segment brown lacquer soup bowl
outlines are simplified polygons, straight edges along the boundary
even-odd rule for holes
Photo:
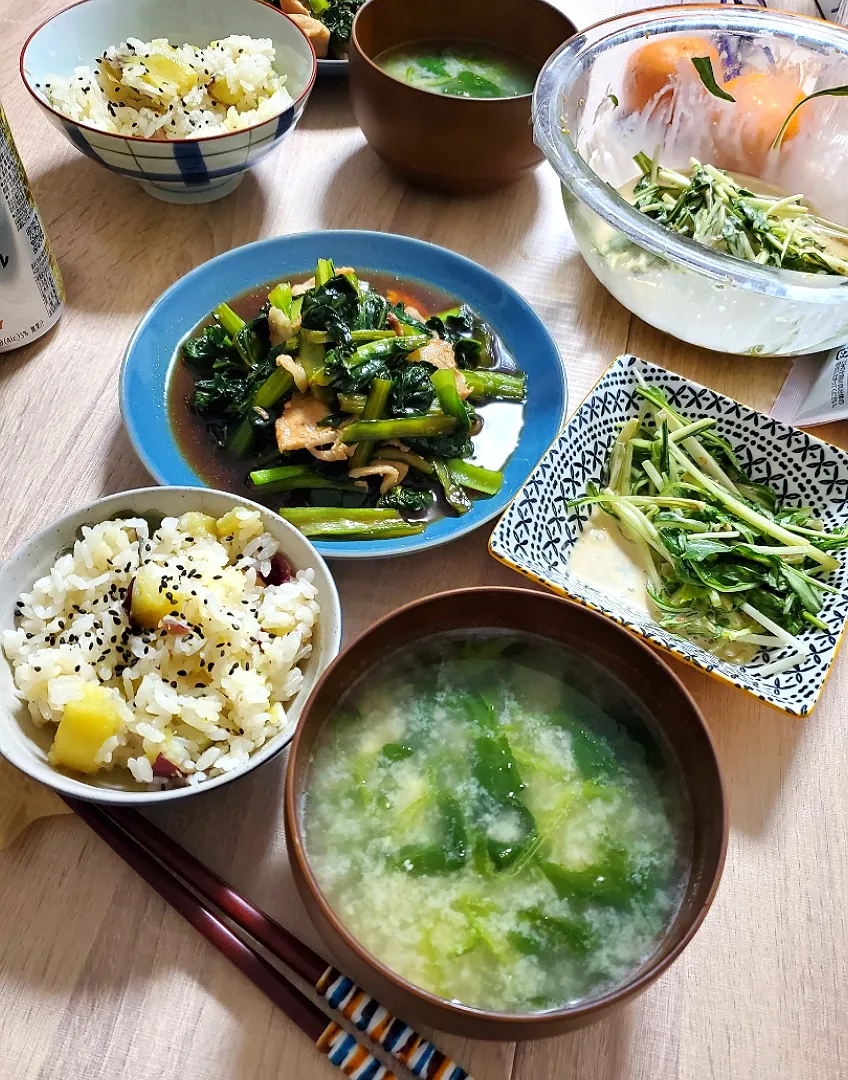
[[[524,589],[480,588],[441,593],[411,604],[384,618],[343,651],[324,673],[302,713],[292,746],[286,784],[285,811],[287,842],[295,882],[311,918],[343,970],[390,1009],[406,1019],[470,1037],[498,1040],[525,1040],[560,1034],[596,1021],[644,990],[679,956],[701,924],[715,895],[725,858],[728,826],[721,777],[711,738],[695,702],[669,667],[646,646],[610,621],[574,603]],[[339,916],[318,881],[307,808],[314,804],[316,751],[320,753],[322,731],[333,732],[337,707],[351,687],[387,679],[393,655],[407,656],[439,639],[458,641],[457,635],[488,640],[504,632],[516,639],[537,641],[566,658],[579,692],[647,747],[678,790],[685,806],[687,858],[676,892],[676,904],[649,950],[621,980],[579,1000],[541,1012],[493,1011],[464,1004],[448,985],[443,997],[417,986],[366,949]],[[374,898],[367,880],[361,884],[371,905]],[[355,737],[359,714],[347,712],[353,719]],[[418,912],[418,905],[407,902],[406,911]],[[346,851],[358,848],[354,837]]]
[[[350,90],[356,119],[373,149],[393,171],[415,184],[452,192],[469,193],[491,190],[511,184],[542,161],[542,152],[534,145],[531,115],[532,93],[491,99],[449,96],[413,86],[387,74],[376,61],[390,50],[416,42],[472,42],[511,54],[527,65],[534,79],[549,58],[576,31],[569,18],[543,0],[480,0],[368,0],[354,22],[350,54]]]

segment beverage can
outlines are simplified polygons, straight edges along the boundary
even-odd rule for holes
[[[64,309],[65,293],[61,276],[43,227],[26,175],[3,110],[0,104],[0,352],[10,351],[31,342],[45,333],[58,321]]]

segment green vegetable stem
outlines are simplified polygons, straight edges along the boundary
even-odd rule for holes
[[[526,376],[509,374],[497,371],[478,369],[464,369],[463,375],[474,399],[497,400],[523,402],[526,398]]]
[[[298,465],[294,466],[286,466],[252,471],[249,475],[250,484],[264,495],[285,491],[305,489],[323,489],[353,492],[358,490],[353,482],[343,477],[336,478],[324,476],[305,466]]]
[[[436,476],[442,488],[446,501],[457,514],[462,515],[470,511],[472,507],[471,501],[465,490],[457,480],[447,462],[441,459],[433,459],[433,465]]]
[[[341,433],[342,440],[347,443],[357,443],[363,441],[375,442],[395,439],[402,440],[406,438],[438,436],[453,432],[457,423],[454,417],[436,416],[423,416],[383,420],[359,420],[345,427]]]
[[[362,422],[380,421],[386,413],[389,397],[392,390],[392,382],[386,379],[378,378],[373,381],[362,414]],[[360,468],[366,465],[371,455],[374,445],[373,441],[362,440],[358,442],[350,463],[352,469]]]
[[[501,489],[503,481],[503,472],[486,469],[461,459],[451,459],[446,463],[455,481],[464,487],[491,496],[497,494]]]
[[[470,418],[468,410],[460,398],[457,390],[456,377],[453,368],[435,370],[431,376],[431,381],[436,391],[441,409],[445,416],[451,416],[455,418],[457,423],[457,430],[470,430]]]
[[[394,509],[296,508],[284,508],[279,509],[279,514],[307,536],[324,539],[361,540],[397,538],[419,534],[424,530],[424,522],[408,522]]]

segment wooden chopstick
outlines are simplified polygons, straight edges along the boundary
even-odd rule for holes
[[[357,1080],[392,1080],[392,1074],[332,1020],[328,1027],[325,1015],[248,945],[230,931],[196,896],[218,908],[246,933],[308,983],[324,998],[329,1008],[344,1017],[421,1080],[473,1080],[464,1070],[406,1023],[397,1018],[267,914],[231,888],[222,879],[136,811],[114,811],[69,798],[65,801],[167,901],[226,955],[327,1053],[332,1061]],[[267,969],[284,988],[283,1003],[253,976],[257,971],[251,960],[245,968],[243,950]],[[181,890],[179,904],[172,899],[173,889]],[[197,910],[204,912],[199,923],[194,916]],[[304,1021],[303,1006],[312,1011]],[[230,938],[241,948],[232,951]],[[218,926],[226,935],[219,939]]]
[[[67,805],[168,903],[229,959],[279,1008],[314,1041],[318,1049],[346,1074],[359,1080],[398,1080],[363,1044],[333,1021],[329,1021],[322,1011],[256,951],[237,936],[187,888],[185,884],[117,824],[109,812],[85,802],[66,797]]]

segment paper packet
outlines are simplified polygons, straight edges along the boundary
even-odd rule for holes
[[[770,412],[773,418],[796,427],[809,427],[848,419],[848,345],[833,350],[822,359],[820,355],[800,357],[796,360]]]

